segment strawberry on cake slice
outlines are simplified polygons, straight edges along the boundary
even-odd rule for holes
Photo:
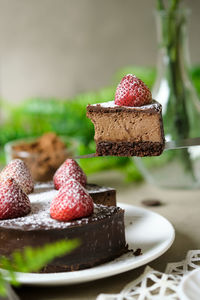
[[[129,74],[123,77],[116,90],[115,99],[114,101],[105,102],[87,106],[87,117],[90,118],[94,125],[95,129],[96,155],[101,156],[109,155],[116,156],[158,156],[163,152],[165,143],[162,116],[162,105],[152,98],[151,92],[142,80],[138,79],[135,75]]]

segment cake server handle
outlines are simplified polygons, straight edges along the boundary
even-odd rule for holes
[[[171,150],[176,149],[187,148],[193,146],[200,146],[200,137],[195,137],[197,138],[188,138],[180,140],[174,141],[169,141],[165,143],[165,147],[164,150]]]
[[[190,138],[174,141],[169,141],[165,143],[165,147],[164,150],[173,150],[177,149],[186,148],[193,146],[200,146],[200,137],[195,137],[197,138]],[[73,159],[79,159],[90,158],[97,157],[99,156],[95,153],[90,153],[92,154],[81,155],[73,157]]]
[[[76,159],[82,159],[87,158],[100,157],[95,153],[90,153],[92,154],[81,155],[73,157],[71,158]]]

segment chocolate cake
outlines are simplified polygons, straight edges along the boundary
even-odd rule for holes
[[[48,184],[36,185],[34,193],[29,195],[32,207],[31,213],[24,217],[0,221],[0,255],[9,255],[16,249],[22,249],[26,246],[36,247],[59,240],[68,239],[79,238],[82,244],[71,253],[56,259],[46,266],[41,272],[57,272],[78,270],[94,266],[111,260],[128,251],[125,240],[124,219],[124,211],[120,208],[114,206],[110,207],[97,204],[92,215],[87,217],[68,222],[60,222],[51,218],[49,212],[50,204],[52,200],[58,192],[47,185]]]
[[[96,155],[100,156],[110,155],[119,156],[157,156],[161,154],[164,148],[164,142],[165,144],[162,117],[162,106],[157,101],[154,100],[149,104],[137,107],[133,106],[123,106],[115,105],[114,101],[96,104],[87,106],[87,117],[90,118],[94,125],[95,129]]]

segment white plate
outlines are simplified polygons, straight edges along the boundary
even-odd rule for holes
[[[178,294],[181,300],[199,300],[200,298],[200,269],[195,269],[188,274],[184,276],[181,282]]]
[[[175,235],[174,228],[168,220],[156,213],[150,211],[146,209],[130,205],[120,203],[117,205],[125,209],[126,240],[129,245],[129,249],[134,249],[141,248],[143,254],[139,256],[135,256],[131,253],[125,254],[118,258],[110,262],[91,268],[79,271],[56,273],[41,274],[25,273],[17,273],[19,282],[23,284],[32,285],[63,285],[80,283],[94,280],[107,277],[131,270],[143,265],[155,259],[160,256],[170,247],[174,240]]]

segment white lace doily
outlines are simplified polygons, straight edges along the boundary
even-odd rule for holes
[[[200,250],[192,250],[187,253],[186,259],[182,261],[168,264],[164,273],[162,273],[153,269],[148,266],[146,267],[144,273],[140,277],[126,285],[122,291],[118,294],[100,294],[96,300],[157,300],[164,300],[179,299],[177,293],[178,287],[183,276],[189,272],[195,269],[200,267]]]

